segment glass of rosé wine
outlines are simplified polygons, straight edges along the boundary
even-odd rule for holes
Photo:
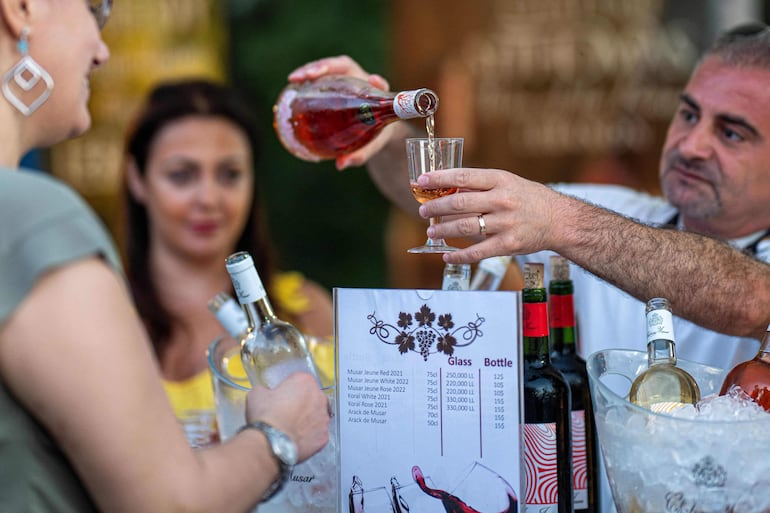
[[[406,138],[406,145],[411,193],[416,199],[421,204],[433,199],[457,192],[457,188],[424,189],[416,184],[419,175],[432,171],[460,167],[462,163],[463,138],[441,138],[431,137],[429,138]],[[455,251],[459,249],[448,245],[443,239],[435,239],[429,238],[424,245],[409,249],[408,253],[443,253]],[[430,225],[440,222],[440,217],[430,217]]]

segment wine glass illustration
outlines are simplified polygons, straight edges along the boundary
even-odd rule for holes
[[[362,481],[359,476],[354,475],[348,496],[348,513],[396,513],[387,490],[384,486],[364,490]]]
[[[423,493],[439,502],[446,513],[518,513],[518,500],[511,486],[499,475],[487,467],[475,461],[462,478],[459,484],[450,492],[432,486],[423,475],[422,469],[418,466],[412,466],[412,477]]]
[[[415,481],[411,479],[403,484],[400,483],[396,476],[391,477],[391,496],[395,513],[444,513],[444,509],[440,502],[436,501],[427,495]],[[425,485],[431,488],[435,486],[429,476],[424,476],[422,480]]]
[[[410,186],[413,195],[419,203],[423,203],[456,192],[457,188],[426,189],[418,186],[416,182],[420,175],[431,171],[458,167],[462,166],[463,138],[407,138],[406,145],[409,172]],[[424,245],[409,249],[408,253],[443,253],[455,251],[459,249],[448,245],[442,238],[436,239],[429,238]],[[430,217],[430,225],[440,222],[439,217]]]

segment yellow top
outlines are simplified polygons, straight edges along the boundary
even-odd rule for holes
[[[184,412],[192,410],[211,410],[215,408],[211,374],[207,367],[205,370],[185,380],[179,381],[173,381],[163,380],[163,384],[177,417],[184,417]],[[300,272],[284,272],[276,275],[272,282],[272,292],[276,301],[282,310],[290,314],[300,314],[309,307],[309,299],[301,293],[301,288],[304,278]],[[307,336],[308,347],[318,368],[322,382],[327,383],[331,380],[327,377],[334,376],[334,348],[331,340],[318,340]],[[231,359],[228,365],[228,372],[234,376],[246,376],[239,359]]]

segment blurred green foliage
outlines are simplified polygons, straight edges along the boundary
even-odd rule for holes
[[[308,61],[327,56],[346,54],[354,58],[367,70],[385,74],[385,2],[380,0],[328,0],[322,3],[311,0],[232,0],[230,18],[230,76],[234,84],[250,95],[263,124],[264,138],[263,156],[257,168],[265,193],[272,236],[277,245],[280,265],[283,269],[298,270],[327,287],[385,287],[387,283],[383,238],[389,204],[374,187],[364,169],[349,169],[339,173],[332,162],[308,163],[293,157],[281,146],[272,127],[272,107],[290,71]]]

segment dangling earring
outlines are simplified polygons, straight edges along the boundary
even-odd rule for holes
[[[3,76],[2,85],[2,93],[9,102],[25,116],[29,116],[43,104],[51,94],[54,84],[53,80],[49,73],[42,67],[28,54],[29,48],[28,35],[29,29],[24,26],[16,47],[23,57]],[[24,92],[28,92],[36,86],[42,78],[45,84],[45,88],[28,106],[14,93],[10,85],[12,80]]]

